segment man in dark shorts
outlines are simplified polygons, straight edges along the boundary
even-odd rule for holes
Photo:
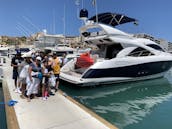
[[[22,61],[24,59],[21,57],[21,53],[20,52],[16,52],[18,53],[13,57],[11,61],[11,65],[13,68],[13,73],[12,78],[14,79],[15,91],[16,92],[18,92],[17,81],[19,75],[18,71],[18,67]]]

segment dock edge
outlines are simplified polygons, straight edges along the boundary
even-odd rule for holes
[[[7,126],[8,129],[20,129],[16,115],[15,111],[13,106],[11,106],[11,107],[6,104],[5,107],[6,116]],[[10,100],[11,100],[11,96],[8,88],[7,83],[4,79],[2,82],[2,86],[4,95],[4,101],[7,102]]]

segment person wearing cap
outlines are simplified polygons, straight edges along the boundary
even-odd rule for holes
[[[11,65],[13,68],[13,72],[12,77],[14,80],[15,89],[13,90],[17,93],[19,91],[19,87],[17,86],[18,76],[19,76],[18,69],[20,65],[20,64],[23,60],[22,56],[21,58],[21,53],[19,52],[18,51],[14,57],[13,57],[11,61]]]
[[[29,64],[31,64],[32,63],[31,58],[31,54],[27,53],[21,56],[24,58],[23,64],[23,67],[19,75],[19,79],[21,83],[21,93],[20,97],[23,98],[25,98],[26,84],[28,83],[26,81],[28,76],[29,76],[28,72],[29,68]]]
[[[38,87],[42,79],[41,76],[43,72],[42,73],[41,60],[42,60],[40,56],[37,56],[35,61],[30,64],[29,69],[29,82],[27,86],[27,91],[26,95],[28,96],[27,100],[28,100],[29,103],[30,101],[30,97],[32,93],[34,96],[38,93]]]
[[[53,53],[53,56],[52,67],[54,75],[56,78],[55,91],[56,92],[57,92],[59,84],[59,80],[60,68],[61,60],[57,57],[56,53]]]
[[[23,55],[21,56],[23,59],[19,65],[18,66],[18,73],[19,77],[18,78],[18,83],[17,81],[18,85],[17,84],[18,88],[19,89],[17,89],[19,94],[23,93],[21,92],[22,78],[21,79],[20,74],[23,68],[26,64],[25,60],[24,59]]]

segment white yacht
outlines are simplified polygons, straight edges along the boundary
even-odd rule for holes
[[[45,53],[55,53],[59,56],[62,56],[64,54],[72,54],[76,52],[76,49],[75,49],[71,47],[67,44],[59,44],[54,47],[45,47],[44,49]]]
[[[62,59],[64,54],[66,54],[66,57],[65,57],[67,60],[68,61],[79,56],[79,52],[78,54],[77,49],[71,47],[67,44],[59,44],[54,47],[46,47],[44,48],[44,52],[48,54],[49,53],[56,53],[57,56],[61,59]]]
[[[8,56],[9,52],[12,47],[13,46],[11,46],[4,44],[0,44],[0,56]]]
[[[80,29],[80,31],[85,42],[92,44],[95,44],[99,49],[95,51],[91,51],[91,57],[93,57],[94,63],[86,68],[82,68],[82,72],[76,68],[76,64],[78,59],[73,59],[61,68],[60,79],[68,82],[74,84],[81,86],[90,86],[94,85],[107,84],[123,82],[143,80],[156,78],[163,77],[166,72],[171,68],[172,64],[172,54],[166,52],[156,43],[148,39],[141,38],[137,38],[132,35],[119,30],[111,26],[100,23],[98,23],[87,21],[86,25]]]

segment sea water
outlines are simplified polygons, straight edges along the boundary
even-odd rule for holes
[[[1,102],[0,107],[0,129],[7,129],[6,120],[5,107],[5,105],[1,103],[5,102],[4,101],[3,92],[2,88],[2,84],[0,82],[0,104]]]
[[[99,115],[111,123],[115,125],[120,129],[172,129],[172,84],[169,82],[172,77],[170,78],[162,78],[151,80],[135,82],[117,84],[100,86],[87,88],[79,88],[75,86],[70,85],[66,83],[61,83],[60,88],[64,91],[69,95],[86,106]]]

